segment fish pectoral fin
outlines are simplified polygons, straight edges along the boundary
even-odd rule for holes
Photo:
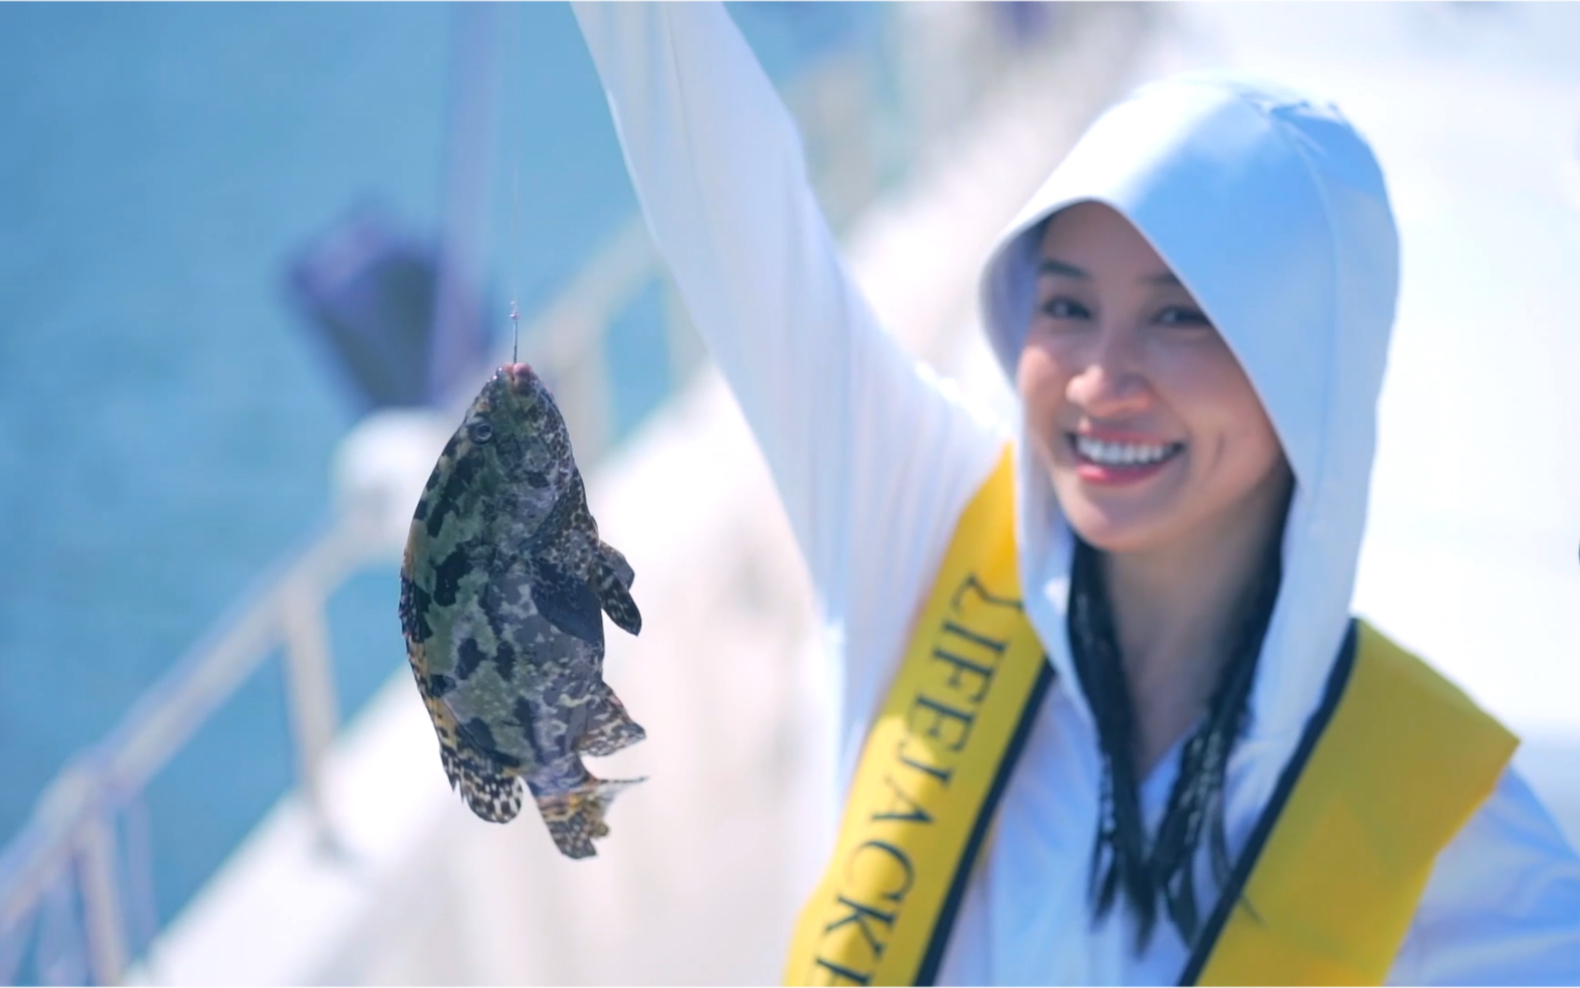
[[[604,640],[599,597],[589,585],[554,563],[538,560],[534,566],[534,575],[531,582],[531,593],[534,604],[541,615],[559,630],[596,646],[602,646]]]
[[[634,570],[621,552],[606,543],[600,541],[598,548],[601,564],[600,569],[609,571],[618,583],[626,589],[630,589],[634,582]]]
[[[597,592],[603,609],[619,628],[634,636],[640,633],[642,621],[640,612],[629,591],[634,577],[634,572],[622,555],[611,547],[601,544],[596,569]]]
[[[577,752],[594,757],[607,756],[643,740],[645,736],[645,730],[630,718],[622,703],[607,686],[603,686],[600,694],[590,704],[590,716],[584,735],[575,742]]]

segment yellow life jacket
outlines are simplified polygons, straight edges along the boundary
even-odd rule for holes
[[[848,798],[833,859],[798,921],[785,974],[786,984],[932,984],[960,904],[1002,793],[1054,674],[1022,607],[1017,574],[1012,459],[1007,455],[964,512],[888,697],[870,729]],[[1381,984],[1400,946],[1436,856],[1491,792],[1518,741],[1431,668],[1364,623],[1354,621],[1325,693],[1180,977],[1184,984]]]

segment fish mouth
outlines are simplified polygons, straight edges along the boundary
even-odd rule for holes
[[[530,366],[522,361],[506,365],[500,368],[500,374],[515,392],[525,394],[532,391],[537,378]]]

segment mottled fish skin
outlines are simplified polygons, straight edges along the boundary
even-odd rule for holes
[[[609,833],[603,813],[615,793],[639,780],[596,780],[580,758],[611,754],[645,737],[603,680],[603,613],[631,635],[640,632],[641,615],[629,592],[635,574],[622,555],[599,539],[563,420],[545,387],[525,363],[501,368],[481,391],[440,456],[415,510],[403,561],[399,613],[414,677],[437,732],[445,774],[478,817],[504,823],[520,813],[524,781],[560,850],[570,858],[594,855],[592,839]]]

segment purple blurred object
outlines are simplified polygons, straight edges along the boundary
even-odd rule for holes
[[[386,212],[368,203],[358,206],[304,248],[288,265],[288,291],[311,331],[321,338],[360,413],[391,406],[443,406],[460,373],[482,364],[487,354],[487,333],[480,319],[482,305],[467,304],[465,318],[434,319],[439,269],[435,251],[400,232]],[[450,370],[446,375],[433,373],[440,366]]]
[[[1030,0],[1011,0],[1011,2],[997,2],[993,4],[993,15],[998,23],[999,30],[1020,45],[1029,45],[1039,40],[1050,31],[1054,29],[1060,14],[1057,4]]]
[[[496,47],[504,31],[496,4],[462,4],[452,8],[453,28],[439,249],[429,248],[403,235],[388,213],[369,203],[357,207],[308,246],[289,266],[288,282],[295,302],[325,342],[362,413],[387,406],[446,406],[477,387],[477,375],[487,364],[489,340],[479,255],[488,214]]]

